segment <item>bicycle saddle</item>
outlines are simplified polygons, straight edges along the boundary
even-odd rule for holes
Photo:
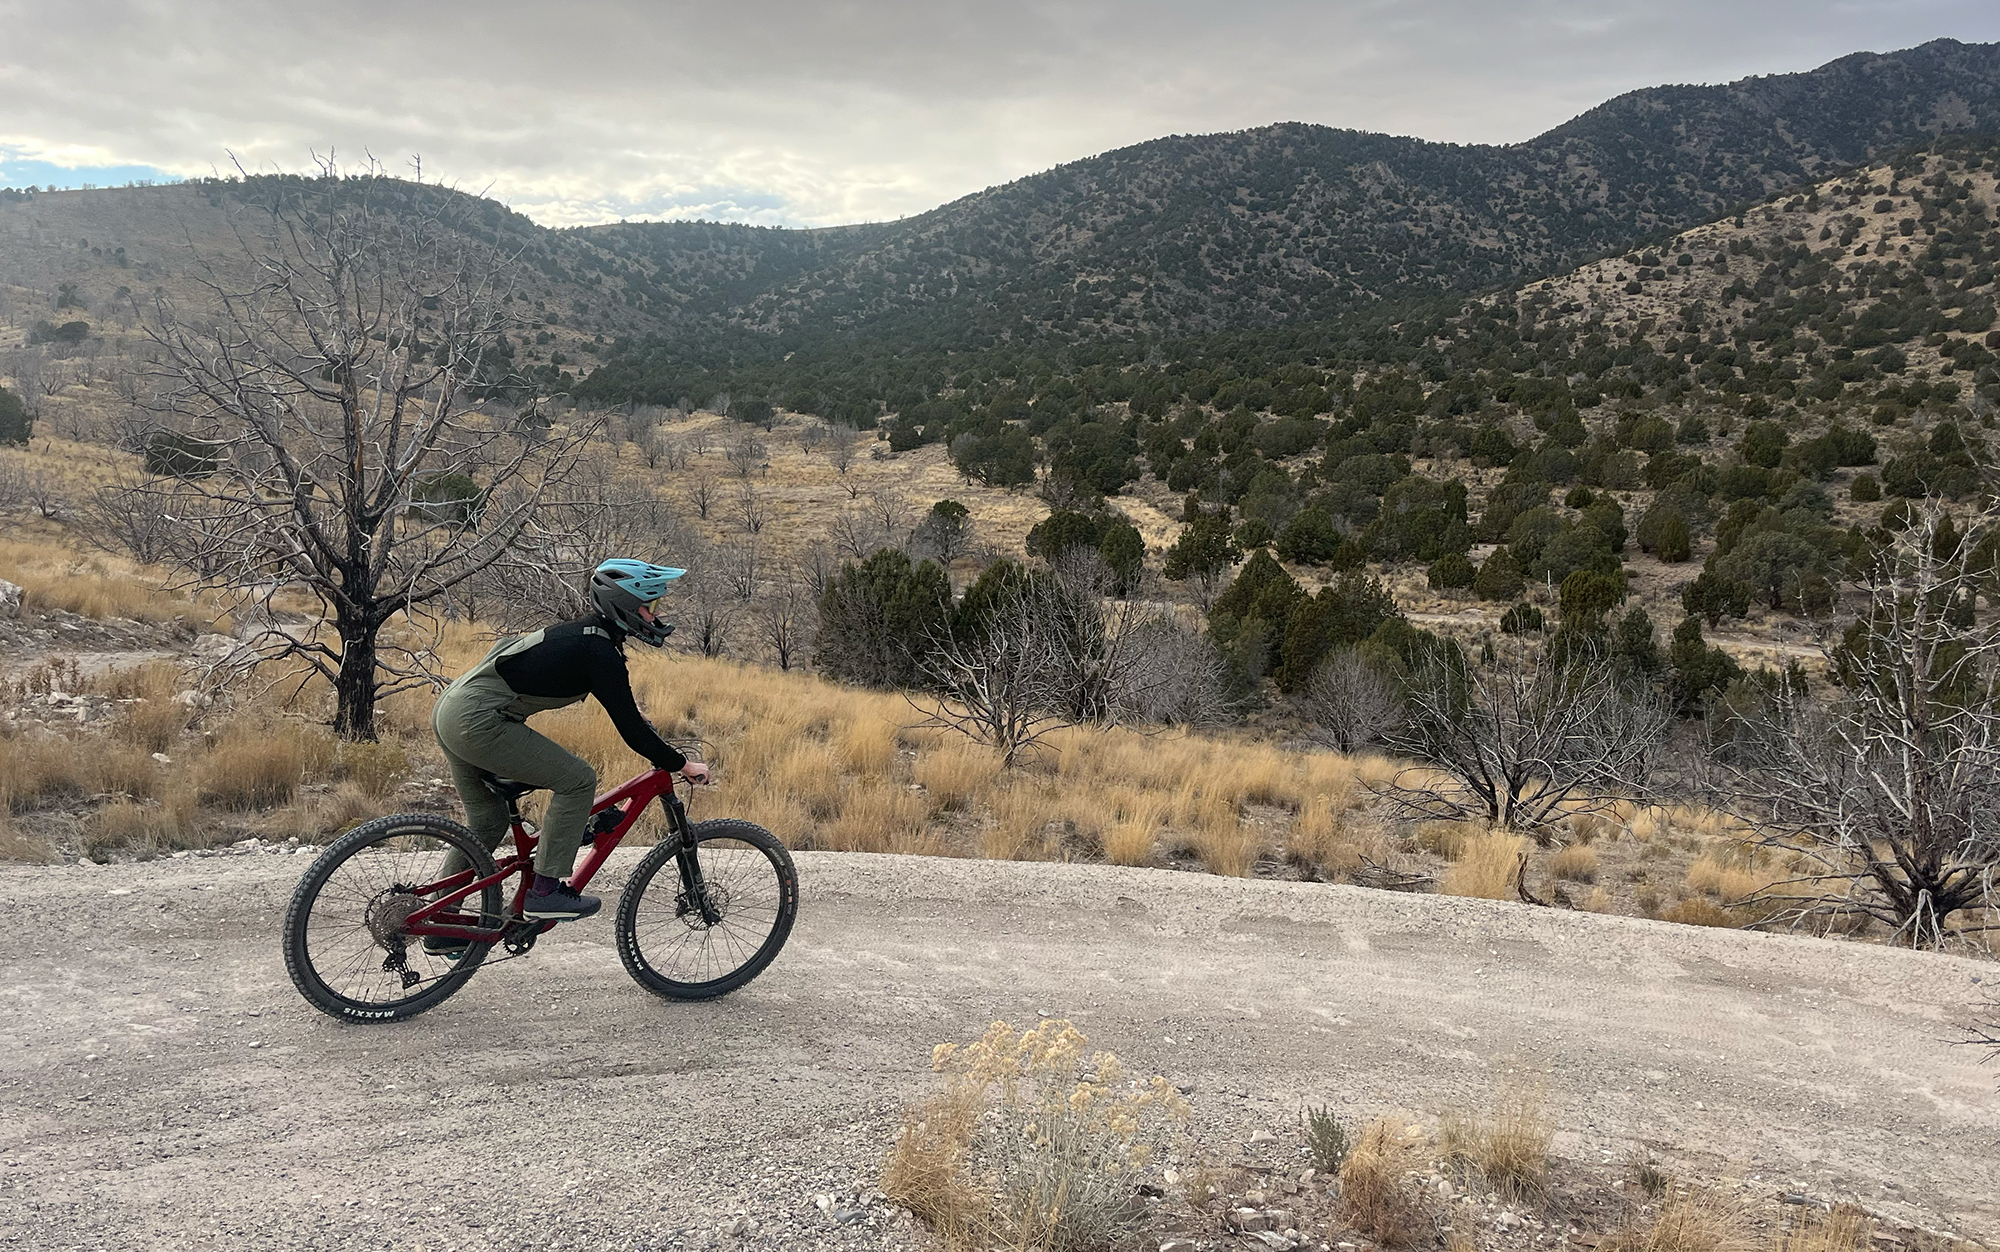
[[[482,773],[480,777],[483,784],[488,790],[503,799],[513,800],[539,789],[540,785],[504,778],[488,773]]]

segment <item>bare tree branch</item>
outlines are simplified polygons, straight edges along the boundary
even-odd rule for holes
[[[375,703],[384,690],[384,628],[396,617],[414,621],[477,575],[537,539],[543,509],[561,500],[593,423],[549,426],[535,407],[514,413],[496,401],[524,390],[508,373],[506,332],[519,326],[505,309],[517,266],[460,226],[463,197],[382,177],[375,169],[345,179],[329,163],[317,179],[272,181],[264,209],[234,221],[240,256],[194,258],[208,308],[183,310],[161,295],[150,310],[145,330],[159,355],[160,404],[187,433],[216,452],[212,474],[147,487],[164,513],[192,494],[200,507],[183,513],[179,563],[186,581],[268,609],[275,587],[298,586],[319,600],[337,644],[276,626],[254,634],[260,656],[299,658],[330,680],[337,696],[336,728],[349,738],[373,737]],[[426,650],[416,648],[390,680],[423,672]]]
[[[1977,595],[1992,595],[1992,572],[1970,558],[1990,549],[2000,515],[1994,508],[1958,524],[1941,502],[1928,499],[1909,528],[1893,536],[1859,576],[1860,614],[1841,632],[1822,631],[1821,648],[1841,694],[1827,707],[1788,682],[1773,692],[1765,707],[1737,726],[1720,754],[1725,798],[1758,829],[1760,840],[1811,867],[1791,883],[1819,887],[1803,899],[1777,886],[1748,903],[1775,903],[1794,925],[1831,914],[1865,914],[1888,925],[1898,940],[1935,947],[1947,939],[1955,913],[1998,905],[1992,886],[2000,847],[2000,614],[1977,614]]]

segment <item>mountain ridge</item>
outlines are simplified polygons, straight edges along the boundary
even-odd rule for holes
[[[656,222],[577,229],[648,272],[637,285],[643,303],[675,328],[730,329],[789,336],[864,335],[976,347],[1021,337],[1189,333],[1326,318],[1387,297],[1488,289],[1553,272],[1711,218],[1827,171],[1946,129],[2000,130],[2000,45],[1941,40],[1890,54],[1855,53],[1804,73],[1755,77],[1717,86],[1660,86],[1626,93],[1519,145],[1463,145],[1288,122],[1243,131],[1152,139],[989,188],[898,222],[803,231]]]

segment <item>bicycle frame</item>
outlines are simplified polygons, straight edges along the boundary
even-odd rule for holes
[[[496,942],[506,937],[519,920],[532,879],[532,860],[539,836],[529,833],[515,798],[508,800],[515,849],[489,875],[475,879],[472,868],[410,889],[417,897],[440,897],[411,913],[403,926],[408,935],[445,937],[478,942]],[[587,885],[656,797],[667,815],[669,837],[680,842],[678,857],[689,899],[700,901],[703,914],[712,925],[716,920],[703,887],[685,808],[675,792],[671,772],[653,768],[594,800],[588,830],[594,832],[577,869],[568,881],[579,890]],[[467,914],[450,907],[513,876],[520,878],[498,926],[481,926],[481,914]],[[620,820],[598,831],[601,815],[618,806],[624,806]],[[545,920],[537,930],[556,924]]]

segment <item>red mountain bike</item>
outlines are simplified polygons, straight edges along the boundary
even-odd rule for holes
[[[497,942],[510,954],[493,964],[527,955],[539,935],[560,922],[522,917],[537,838],[519,811],[519,799],[536,787],[489,776],[486,784],[509,805],[514,850],[498,863],[465,826],[434,813],[411,813],[373,819],[340,837],[315,860],[295,889],[284,924],[284,952],[290,978],[310,1003],[334,1017],[355,1021],[405,1020],[439,1004],[467,982]],[[746,984],[774,960],[789,935],[798,906],[797,876],[787,849],[770,831],[731,818],[691,823],[668,772],[655,769],[596,799],[587,832],[590,841],[571,883],[585,887],[656,797],[661,801],[669,829],[632,872],[614,913],[617,948],[629,974],[648,990],[673,999],[717,998]],[[502,895],[509,878],[516,879],[509,902]]]

